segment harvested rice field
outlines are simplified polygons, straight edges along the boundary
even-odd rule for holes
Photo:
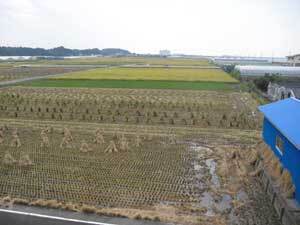
[[[49,67],[45,68],[41,67],[22,67],[4,66],[3,64],[2,68],[0,65],[0,82],[3,81],[15,80],[30,77],[41,76],[59,74],[69,73],[72,72],[84,70],[86,68],[82,68],[76,67],[78,68],[58,67]]]
[[[259,130],[261,118],[256,110],[256,103],[248,93],[205,91],[139,90],[121,89],[77,89],[12,87],[0,89],[0,156],[1,180],[0,188],[1,206],[9,206],[13,204],[31,205],[112,216],[123,216],[134,219],[144,219],[184,225],[208,224],[253,225],[279,224],[276,215],[256,178],[249,175],[253,170],[252,163],[256,156],[256,148],[260,138]]]
[[[219,82],[238,83],[238,81],[220,69],[203,69],[181,68],[119,68],[101,68],[80,72],[76,72],[60,76],[53,78],[54,79],[72,79],[79,80],[77,79],[88,80],[150,80],[185,81],[194,81]]]
[[[258,188],[253,194],[251,178],[247,175],[251,168],[248,159],[249,151],[254,151],[256,144],[259,139],[259,133],[255,131],[199,129],[176,127],[121,125],[106,124],[100,126],[96,124],[79,123],[30,121],[1,119],[0,123],[4,129],[4,139],[0,147],[1,167],[1,176],[0,194],[3,199],[3,204],[17,203],[79,211],[97,213],[101,215],[125,216],[135,219],[149,219],[184,224],[232,224],[236,221],[244,221],[239,224],[269,224],[265,221],[276,221],[276,216],[266,219],[261,215],[256,215],[259,211],[256,207],[263,202],[257,202]],[[72,136],[72,140],[68,143],[64,142],[64,134],[66,127]],[[13,134],[17,128],[20,146],[14,145],[15,141]],[[97,136],[97,129],[100,129],[100,143],[95,143]],[[43,139],[45,130],[49,143],[48,147]],[[272,211],[264,201],[264,207],[272,216]],[[259,198],[265,198],[262,192]]]
[[[31,62],[35,64],[64,65],[106,65],[110,66],[135,65],[141,65],[164,66],[210,66],[214,65],[205,59],[200,59],[178,58],[172,58],[150,57],[89,57],[85,58],[66,59],[62,60],[39,60]]]
[[[257,104],[248,93],[208,91],[151,90],[125,89],[87,89],[49,88],[10,87],[0,90],[0,117],[11,118],[45,120],[76,121],[102,123],[128,124],[190,126],[195,127],[233,128],[246,129],[259,129],[261,122],[261,118],[256,109]]]

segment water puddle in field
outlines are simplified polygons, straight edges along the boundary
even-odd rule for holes
[[[192,143],[189,148],[197,153],[196,159],[193,163],[193,167],[196,174],[197,181],[196,184],[203,191],[199,198],[200,202],[200,206],[206,209],[205,216],[214,216],[218,213],[226,213],[231,211],[232,207],[232,202],[233,200],[231,196],[227,194],[216,194],[221,187],[221,183],[220,178],[217,173],[217,163],[215,159],[213,159],[213,150],[207,146],[204,146],[196,143]],[[206,190],[212,188],[216,191],[214,193]],[[240,195],[243,196],[242,192]]]
[[[222,195],[221,199],[218,203],[217,201],[216,207],[217,211],[221,212],[221,213],[231,209],[232,207],[232,197],[230,195],[226,194]]]
[[[212,151],[209,147],[197,144],[198,143],[191,142],[193,143],[189,143],[190,145],[190,149],[191,149],[201,154],[205,153],[206,152],[212,153]]]
[[[212,153],[212,150],[209,148],[205,146],[200,145],[196,143],[192,142],[193,143],[189,143],[190,149],[192,151],[197,153],[196,156],[195,160],[192,163],[192,167],[195,172],[195,184],[198,189],[203,190],[207,188],[207,184],[206,183],[207,179],[207,175],[208,171],[207,166],[205,163],[205,162],[206,161],[201,159]]]
[[[207,145],[203,145],[200,143],[194,143],[189,143],[190,148],[188,148],[196,154],[195,160],[192,163],[192,168],[194,171],[195,176],[194,179],[194,183],[199,192],[198,199],[199,197],[199,206],[206,209],[205,216],[211,217],[222,214],[220,215],[227,214],[230,222],[238,221],[238,216],[234,215],[236,214],[233,204],[234,200],[242,204],[249,201],[249,198],[247,194],[244,190],[240,190],[235,194],[233,195],[225,193],[221,190],[222,188],[221,179],[217,173],[218,162],[215,158],[215,154],[213,147],[211,148]]]
[[[194,167],[194,168],[196,171],[200,171],[202,168],[202,166],[200,165],[195,164]]]
[[[232,224],[239,225],[241,224],[240,221],[238,214],[234,208],[233,208],[229,214],[228,217],[228,224]],[[249,198],[247,194],[244,190],[240,190],[237,194],[236,196],[236,200],[242,204],[249,201]]]
[[[197,178],[201,178],[206,177],[207,173],[208,172],[210,176],[210,187],[211,185],[215,188],[220,188],[220,180],[216,172],[216,168],[217,164],[215,160],[209,157],[213,154],[213,150],[207,146],[203,146],[196,143],[191,143],[189,148],[197,153],[197,158],[198,159],[193,162],[193,166],[196,173]]]
[[[212,185],[216,188],[220,188],[220,181],[218,175],[216,173],[216,163],[214,159],[207,159],[205,162],[206,164],[209,169],[209,170],[211,177],[211,181]]]
[[[214,216],[215,214],[213,207],[214,209],[214,199],[210,193],[206,192],[205,192],[202,194],[201,201],[200,205],[205,208],[206,208],[207,211],[206,211],[205,215],[210,216]]]
[[[241,202],[246,202],[250,199],[249,198],[247,194],[244,190],[241,190],[237,193],[236,198],[237,200]]]
[[[208,192],[204,192],[201,197],[200,200],[200,204],[202,208],[203,206],[207,210],[205,214],[207,216],[213,216],[217,214],[215,213],[224,213],[230,211],[232,208],[232,197],[229,195],[225,194],[221,196],[217,196],[212,193]]]

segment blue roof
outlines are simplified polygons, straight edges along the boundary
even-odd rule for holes
[[[300,100],[293,98],[288,98],[283,100],[272,103],[265,105],[259,107],[259,109],[264,115],[273,125],[275,127],[298,149],[300,150]]]

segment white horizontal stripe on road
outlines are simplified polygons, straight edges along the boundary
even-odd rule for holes
[[[72,219],[68,218],[60,217],[45,215],[40,214],[32,213],[17,211],[12,210],[0,209],[0,212],[4,212],[14,214],[29,216],[41,218],[46,218],[55,220],[59,220],[69,222],[82,223],[94,225],[114,225],[116,224],[103,223],[91,221],[86,221],[82,220]]]

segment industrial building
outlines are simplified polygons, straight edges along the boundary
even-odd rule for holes
[[[298,67],[296,66],[300,67],[300,54],[295,54],[297,55],[287,56],[288,63],[293,66],[296,67]]]
[[[274,83],[270,82],[268,86],[267,94],[268,98],[272,101],[276,101],[279,100],[286,98],[293,97],[300,99],[300,82],[295,81],[291,81],[289,82],[280,82]]]
[[[171,51],[167,50],[160,50],[159,54],[160,54],[161,57],[166,57],[171,55]]]
[[[290,77],[299,77],[300,79],[300,67],[277,66],[247,66],[239,65],[235,67],[235,70],[239,72],[241,76],[251,76],[256,77],[268,75],[274,75]]]

